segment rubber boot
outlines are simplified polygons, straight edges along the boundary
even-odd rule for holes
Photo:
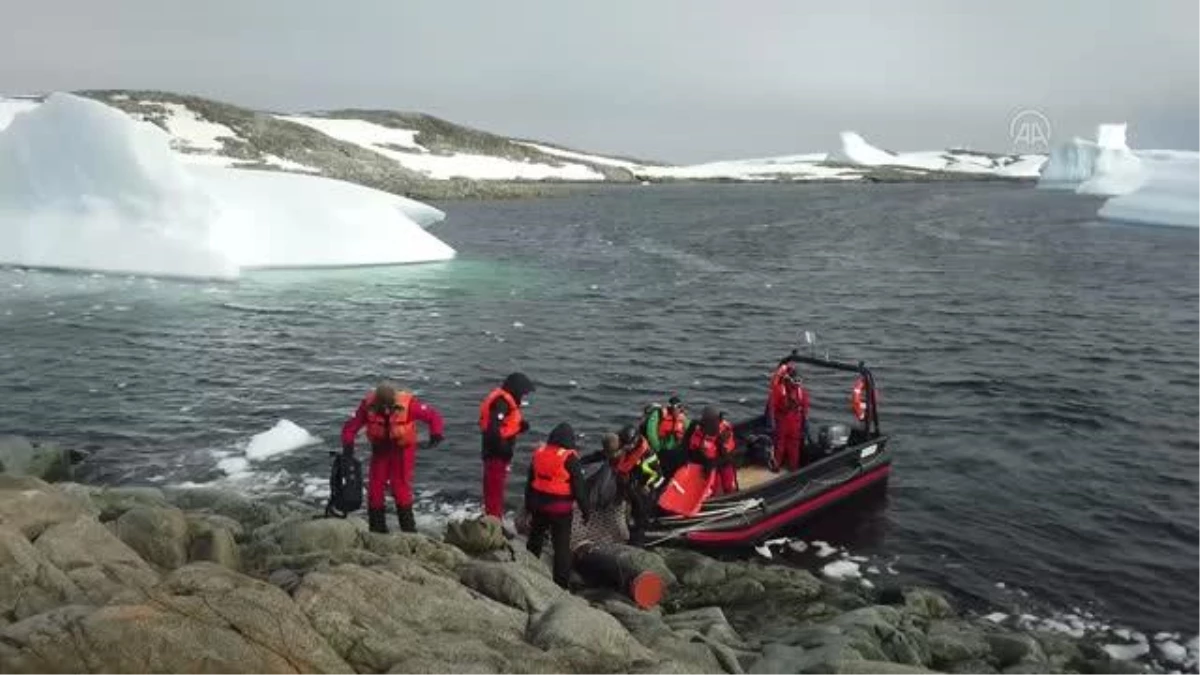
[[[411,506],[405,507],[401,506],[397,506],[397,511],[400,528],[402,532],[416,532],[416,527],[414,514]]]
[[[372,532],[387,534],[388,530],[386,523],[386,513],[384,509],[368,509],[368,520],[369,530]]]

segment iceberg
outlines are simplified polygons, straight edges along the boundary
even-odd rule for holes
[[[174,277],[235,279],[243,268],[379,265],[453,259],[455,251],[423,228],[445,218],[443,211],[413,200],[345,182],[309,175],[227,168],[219,165],[185,163],[171,147],[169,135],[151,123],[141,122],[101,102],[57,92],[40,104],[5,105],[0,111],[7,126],[0,131],[0,264]]]
[[[216,200],[217,216],[210,226],[210,244],[241,268],[271,268],[380,265],[453,259],[455,251],[404,214],[410,210],[427,221],[433,216],[410,207],[411,200],[348,182],[301,174],[201,166],[191,167],[201,187]]]
[[[1145,180],[1142,162],[1126,143],[1126,123],[1098,125],[1095,142],[1077,137],[1052,149],[1050,157],[1042,167],[1038,184],[1039,188],[1073,190],[1078,193],[1105,196],[1124,194],[1138,189]]]
[[[1139,152],[1145,167],[1144,184],[1131,192],[1108,199],[1097,213],[1104,220],[1186,227],[1200,227],[1200,152],[1151,150]]]

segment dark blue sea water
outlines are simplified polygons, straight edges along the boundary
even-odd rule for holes
[[[450,216],[434,230],[461,253],[453,262],[399,268],[255,273],[231,286],[8,270],[0,273],[0,430],[56,440],[92,451],[82,473],[92,482],[213,482],[253,489],[305,489],[315,496],[341,422],[376,376],[389,375],[413,387],[448,417],[448,442],[417,460],[423,520],[477,504],[480,472],[474,423],[479,398],[506,373],[520,367],[541,383],[530,412],[536,437],[565,419],[592,438],[635,416],[643,404],[677,391],[696,408],[713,401],[737,417],[760,411],[769,368],[807,329],[816,333],[819,352],[868,361],[881,385],[881,424],[894,437],[895,468],[886,499],[820,525],[813,533],[919,579],[942,584],[967,599],[1011,610],[1081,611],[1141,630],[1198,633],[1198,238],[1195,230],[1119,226],[1095,221],[1096,199],[994,184],[680,186],[593,190],[555,199],[441,204]],[[325,442],[249,465],[236,460],[250,436],[288,418]],[[843,420],[850,382],[818,377],[812,382],[815,416]],[[510,502],[516,506],[521,471],[516,470]]]

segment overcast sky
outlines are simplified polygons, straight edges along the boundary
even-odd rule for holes
[[[842,129],[856,129],[876,145],[896,150],[941,148],[960,144],[1000,151],[1010,150],[1010,116],[1022,109],[1037,109],[1049,119],[1053,138],[1090,134],[1099,121],[1129,121],[1133,147],[1198,148],[1199,53],[1197,0],[970,0],[888,1],[627,0],[321,1],[7,0],[0,30],[0,94],[87,88],[152,88],[194,93],[254,107],[287,110],[369,107],[422,111],[508,135],[533,137],[588,149],[680,162],[832,150]]]

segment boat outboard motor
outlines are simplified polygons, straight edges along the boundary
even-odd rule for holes
[[[820,426],[817,446],[826,454],[830,454],[847,446],[849,441],[850,432],[847,426],[843,424],[830,424]]]

